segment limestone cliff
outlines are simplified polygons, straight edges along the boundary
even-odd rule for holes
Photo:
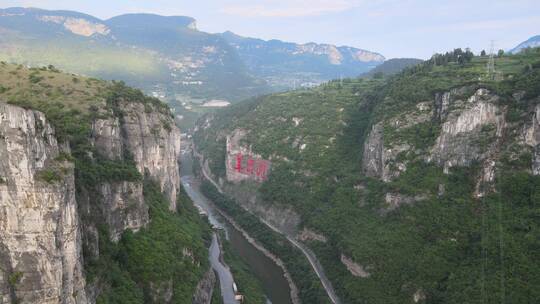
[[[93,127],[94,143],[98,152],[109,159],[114,160],[124,160],[128,154],[133,158],[140,173],[147,174],[159,183],[162,190],[171,201],[170,210],[176,210],[176,197],[180,183],[178,159],[180,152],[180,132],[170,117],[160,112],[146,109],[143,103],[121,102],[118,107],[122,109],[122,118],[115,117],[95,120]]]
[[[498,138],[501,138],[505,127],[504,109],[498,103],[499,97],[485,89],[479,89],[464,99],[469,88],[465,87],[435,95],[433,101],[418,103],[413,112],[407,114],[389,118],[374,125],[365,142],[363,157],[363,168],[366,175],[379,178],[387,182],[398,176],[407,169],[407,161],[415,157],[419,157],[442,166],[447,173],[450,168],[457,166],[468,166],[474,162],[487,160],[493,152]],[[414,143],[407,141],[406,133],[414,128],[428,123],[432,126],[440,125],[440,130],[432,144],[424,151],[420,150]],[[406,154],[413,157],[404,157]]]
[[[213,291],[216,284],[216,275],[214,271],[210,268],[205,274],[201,281],[198,284],[194,295],[192,301],[193,304],[211,304]]]
[[[540,175],[540,104],[537,104],[535,108],[530,122],[523,131],[522,135],[526,144],[533,148],[533,158],[531,170],[534,175]]]
[[[158,183],[169,200],[171,212],[176,210],[176,198],[180,183],[178,158],[180,154],[180,131],[173,123],[171,118],[161,112],[145,110],[144,104],[123,102],[120,106],[123,113],[121,118],[113,116],[95,120],[92,127],[93,132],[92,140],[97,152],[100,156],[110,160],[126,161],[126,158],[132,158],[139,172],[143,175],[147,175]],[[148,209],[144,202],[142,183],[122,181],[120,182],[109,182],[101,184],[99,188],[100,199],[103,203],[104,208],[102,212],[110,229],[111,239],[118,240],[122,232],[126,229],[136,231],[147,224],[149,220]]]
[[[444,166],[445,171],[454,166],[468,166],[473,161],[486,159],[491,150],[487,145],[491,144],[496,141],[491,138],[486,138],[490,140],[485,145],[480,142],[481,137],[501,137],[505,126],[505,122],[503,109],[497,104],[499,97],[484,89],[479,89],[471,96],[466,100],[459,99],[454,101],[452,105],[455,110],[451,111],[446,118],[442,126],[442,130],[434,145],[431,150],[431,154],[429,160]]]
[[[117,241],[126,229],[136,231],[149,223],[148,206],[144,202],[142,181],[100,181],[95,189],[80,188],[77,198],[73,164],[66,160],[70,159],[69,143],[59,143],[54,130],[43,113],[0,103],[0,202],[0,271],[0,303],[81,303],[94,302],[97,291],[93,288],[86,288],[82,259],[83,238],[90,256],[99,257],[99,236],[97,227],[102,223],[108,224],[111,240]],[[90,143],[94,145],[96,154],[91,157],[115,161],[132,160],[141,175],[145,175],[157,183],[169,201],[169,210],[176,210],[176,199],[180,184],[178,159],[180,154],[180,133],[169,115],[153,109],[147,109],[143,103],[121,102],[122,116],[111,114],[93,121]],[[87,291],[95,296],[87,296]]]
[[[266,180],[270,172],[272,162],[253,152],[251,148],[244,143],[245,138],[247,134],[245,130],[240,129],[236,129],[226,136],[225,175],[225,179],[219,178],[210,170],[207,160],[199,152],[194,155],[198,157],[202,166],[203,174],[217,185],[225,192],[233,197],[247,210],[255,214],[281,231],[291,235],[295,235],[300,223],[300,216],[291,207],[276,206],[268,204],[264,204],[259,197],[258,189],[262,183]]]
[[[469,87],[463,87],[437,94],[432,101],[416,104],[415,114],[407,113],[380,121],[373,125],[365,142],[362,165],[365,174],[389,182],[407,170],[408,162],[419,160],[438,165],[447,173],[454,167],[466,167],[477,163],[481,168],[476,185],[475,196],[481,197],[493,189],[493,183],[495,179],[495,171],[501,160],[501,153],[505,152],[511,158],[517,159],[522,151],[530,151],[532,156],[530,171],[534,176],[540,174],[540,108],[536,101],[531,102],[534,106],[529,111],[529,118],[520,124],[508,121],[507,108],[501,101],[501,97],[483,88],[473,90]],[[407,140],[407,131],[416,130],[425,123],[429,123],[433,130],[437,130],[430,145],[422,148]],[[387,193],[386,200],[394,208],[402,202],[411,203],[424,197],[420,196],[415,198],[402,196],[397,193]],[[514,94],[512,102],[519,102],[523,94],[518,92]]]
[[[61,160],[61,153],[70,153],[67,149],[58,144],[54,131],[42,113],[0,103],[0,231],[0,303],[86,303],[85,284],[82,269],[81,246],[81,232],[75,197],[75,187],[72,163]]]

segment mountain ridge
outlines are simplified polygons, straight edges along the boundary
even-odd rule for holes
[[[530,48],[540,47],[540,35],[536,35],[536,36],[531,37],[525,41],[517,45],[517,46],[510,50],[510,53],[517,53],[523,50],[523,49]]]
[[[266,80],[270,84],[279,87],[288,87],[292,82],[296,86],[313,86],[334,79],[342,77],[355,77],[373,68],[385,60],[381,54],[363,49],[347,46],[338,46],[330,44],[310,42],[302,44],[275,39],[267,40],[241,36],[229,31],[219,34],[225,39],[236,49],[251,73]]]
[[[246,40],[265,45],[266,53],[249,54],[239,49],[231,35],[206,33],[197,29],[195,19],[187,16],[165,16],[144,13],[124,14],[103,20],[87,14],[71,11],[16,7],[0,9],[0,29],[10,33],[0,38],[0,59],[37,66],[51,64],[71,72],[108,79],[121,79],[146,91],[171,100],[212,99],[216,98],[236,101],[252,96],[302,85],[315,85],[340,76],[356,76],[372,68],[384,59],[382,55],[357,48],[313,43],[303,44],[289,43],[276,40],[265,41],[260,39]],[[283,68],[276,59],[285,59],[289,67]],[[86,59],[77,61],[78,56]]]
[[[488,56],[475,56],[469,51],[456,49],[387,77],[354,78],[332,81],[318,87],[262,96],[200,118],[193,139],[200,158],[200,169],[217,181],[228,199],[287,234],[293,234],[315,253],[340,298],[347,303],[462,303],[498,302],[501,289],[507,290],[506,297],[526,303],[538,299],[540,295],[535,287],[540,281],[536,271],[540,266],[535,254],[538,243],[538,222],[533,220],[537,213],[540,191],[540,48],[514,55],[504,54],[494,59],[499,75],[495,78],[485,72]],[[501,288],[501,273],[506,273],[504,284]],[[525,221],[528,229],[517,228]],[[318,296],[315,290],[305,298]],[[484,286],[486,293],[479,293],[480,286]]]

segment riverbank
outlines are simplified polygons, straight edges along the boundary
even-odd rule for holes
[[[296,288],[298,300],[304,303],[332,303],[315,272],[301,250],[296,247],[286,238],[281,234],[272,230],[258,219],[256,216],[246,211],[240,206],[222,194],[209,182],[203,182],[201,189],[202,193],[215,203],[220,210],[235,223],[243,231],[249,231],[249,236],[269,253],[279,260],[287,271],[289,278]]]
[[[243,304],[265,304],[267,303],[265,294],[261,282],[256,277],[249,265],[235,252],[231,242],[226,239],[223,231],[218,239],[222,249],[221,252],[222,262],[229,267],[233,275],[238,291],[244,298]]]
[[[279,258],[273,254],[260,244],[243,229],[234,219],[223,211],[218,207],[214,205],[215,209],[219,212],[221,216],[227,220],[236,230],[240,232],[245,239],[258,250],[270,259],[283,270],[283,276],[287,281],[289,285],[290,291],[290,297],[293,304],[300,304],[301,302],[298,295],[298,289],[286,267],[284,262]]]
[[[278,229],[269,223],[260,218],[253,215],[259,221],[268,228],[283,237],[302,253],[309,263],[310,267],[315,273],[327,296],[333,304],[341,304],[340,298],[337,295],[330,281],[327,277],[321,264],[312,250],[305,245],[294,239],[294,237]],[[225,194],[219,185],[213,179],[206,166],[199,163],[196,170],[202,175],[201,177],[212,186],[219,195],[225,197]],[[197,161],[202,160],[202,155],[198,153],[194,148],[193,153]],[[250,213],[239,205],[238,206],[242,212]],[[298,293],[303,300],[306,296],[302,296],[301,293]],[[310,288],[309,284],[302,284]],[[312,299],[311,295],[308,295],[307,298]],[[305,279],[301,279],[302,281],[306,281]]]
[[[226,246],[220,252],[229,252],[226,250],[231,249],[231,253],[240,258],[243,264],[249,267],[249,273],[255,275],[256,279],[261,282],[264,290],[264,303],[285,304],[296,304],[290,298],[290,274],[288,282],[285,277],[282,267],[276,264],[273,258],[263,251],[261,246],[254,243],[254,239],[250,237],[243,229],[238,230],[239,226],[234,220],[223,213],[206,197],[200,191],[200,181],[191,174],[192,170],[190,154],[185,152],[182,159],[182,182],[188,193],[199,209],[200,213],[206,215],[210,223],[215,227],[224,235],[221,239]],[[232,274],[237,282],[238,287],[241,293],[255,291],[249,282],[242,282],[241,275],[237,276],[236,269],[231,267]],[[260,296],[245,294],[250,297],[246,299],[246,303],[252,303],[254,299],[256,304]],[[232,278],[229,283],[220,283],[223,288],[229,289],[224,292],[228,292],[232,286]],[[229,261],[221,259],[220,264],[225,264],[226,261],[230,267]]]

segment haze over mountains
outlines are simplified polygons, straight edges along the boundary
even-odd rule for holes
[[[229,32],[222,34],[210,34],[197,30],[195,19],[181,16],[167,17],[149,14],[127,14],[103,20],[81,13],[70,11],[51,11],[32,8],[7,8],[0,11],[0,59],[34,66],[51,64],[67,71],[108,79],[119,79],[162,97],[166,96],[209,99],[213,98],[226,99],[234,101],[262,93],[285,89],[296,86],[309,86],[340,77],[353,77],[369,70],[384,61],[384,57],[377,53],[351,47],[338,47],[331,45],[310,43],[304,45],[273,40],[268,41],[241,37]]]

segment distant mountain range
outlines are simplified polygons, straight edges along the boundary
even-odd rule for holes
[[[384,57],[377,53],[355,48],[312,43],[304,44],[289,43],[276,40],[267,41],[239,36],[229,32],[221,34],[210,34],[197,30],[195,19],[181,16],[167,17],[149,14],[127,14],[104,20],[85,14],[69,11],[52,11],[33,8],[9,8],[0,10],[0,60],[36,66],[52,64],[66,71],[108,79],[123,80],[148,92],[152,92],[155,96],[183,100],[220,98],[234,101],[258,94],[300,86],[310,86],[338,77],[353,77],[368,71],[384,61]]]
[[[380,54],[361,49],[345,46],[337,47],[333,45],[312,43],[300,44],[285,42],[278,40],[265,41],[260,39],[242,37],[229,31],[220,35],[235,48],[247,67],[250,73],[266,80],[272,85],[286,87],[297,81],[301,84],[307,85],[341,77],[354,77],[363,72],[367,71],[384,62],[385,58]]]
[[[540,47],[540,35],[538,35],[533,37],[532,37],[525,41],[521,43],[510,51],[511,53],[515,53],[514,54],[519,52],[526,48],[531,48]]]

